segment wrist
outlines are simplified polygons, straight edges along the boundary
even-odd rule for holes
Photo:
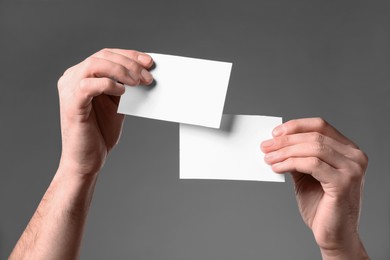
[[[94,176],[96,176],[101,169],[104,163],[103,159],[101,163],[97,163],[93,161],[95,160],[90,159],[79,161],[81,160],[75,160],[66,156],[62,155],[60,161],[58,171],[59,173],[67,175],[72,176],[81,180],[87,180]]]
[[[58,168],[53,180],[62,185],[72,187],[76,187],[88,185],[95,182],[97,178],[98,174],[98,171],[89,172],[88,174],[81,168],[77,165],[75,165],[64,162],[61,159],[61,161]]]
[[[63,212],[68,212],[74,217],[79,217],[84,218],[85,215],[87,215],[92,198],[97,178],[97,174],[93,175],[88,175],[74,174],[71,167],[60,166],[57,171],[52,181],[51,187],[48,189],[57,191],[57,193],[54,200],[55,200],[57,205],[61,205],[61,210],[60,215]]]
[[[339,260],[346,259],[344,260],[354,259],[358,260],[363,259],[370,259],[359,237],[357,237],[349,241],[345,246],[341,246],[337,248],[322,248],[320,247],[322,258],[325,260]]]

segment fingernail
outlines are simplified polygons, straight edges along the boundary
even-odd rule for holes
[[[262,148],[263,147],[269,147],[273,145],[274,143],[273,139],[268,140],[264,141],[261,143]]]
[[[274,137],[282,135],[284,130],[283,129],[282,125],[281,125],[277,127],[273,130],[272,134]]]
[[[121,84],[118,86],[118,90],[119,88],[121,92],[119,93],[122,95],[125,93],[126,89],[124,85],[125,84]]]
[[[138,61],[145,65],[149,65],[151,61],[151,57],[147,55],[139,55],[138,57]]]
[[[153,81],[153,77],[151,73],[145,69],[144,68],[141,72],[141,74],[146,83],[151,83]]]

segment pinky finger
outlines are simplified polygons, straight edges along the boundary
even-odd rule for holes
[[[123,84],[119,83],[118,82],[108,78],[85,78],[80,81],[80,83],[79,88],[80,92],[86,96],[86,97],[91,98],[99,95],[104,94],[115,96],[120,96],[125,93],[125,88]]]
[[[272,165],[272,169],[277,173],[292,172],[296,171],[302,173],[312,175],[316,179],[321,182],[325,182],[326,183],[334,181],[334,180],[337,175],[337,170],[328,164],[316,157],[306,157],[302,158],[298,157],[296,158],[289,158],[282,162],[277,163]]]

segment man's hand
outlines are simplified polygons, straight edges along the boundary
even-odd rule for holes
[[[321,250],[324,259],[364,259],[368,258],[358,234],[358,226],[361,204],[361,199],[365,172],[368,162],[367,156],[352,142],[325,121],[319,118],[293,120],[287,122],[274,129],[273,138],[262,143],[261,148],[265,154],[265,161],[272,166],[273,170],[277,173],[291,172],[294,181],[297,200],[300,212],[304,221],[312,230],[317,243]]]
[[[74,173],[85,174],[93,174],[98,172],[104,163],[107,154],[117,143],[121,132],[124,116],[116,113],[120,94],[124,94],[125,89],[122,83],[132,86],[140,84],[149,85],[153,80],[152,76],[147,69],[154,63],[149,55],[130,50],[110,49],[103,49],[80,63],[68,69],[58,82],[60,102],[62,140],[62,153],[60,166],[68,168]]]
[[[59,168],[37,209],[8,259],[77,259],[79,251],[85,224],[97,177],[97,173],[101,168],[108,153],[118,142],[122,127],[124,115],[117,115],[118,97],[124,93],[125,89],[122,83],[133,86],[141,84],[149,84],[154,80],[147,70],[153,63],[152,58],[145,54],[136,51],[115,49],[104,49],[67,70],[58,82],[60,101],[62,144],[62,153]]]

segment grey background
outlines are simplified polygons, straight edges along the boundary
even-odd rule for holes
[[[0,258],[6,258],[29,220],[56,170],[60,154],[60,129],[56,82],[63,71],[103,47],[116,47],[234,62],[224,113],[282,116],[285,121],[294,118],[320,116],[325,118],[358,144],[371,158],[367,173],[361,221],[361,236],[373,260],[390,258],[389,197],[389,67],[389,1],[292,1],[288,0],[240,1],[138,1],[0,0],[0,116],[1,120],[0,149],[1,172],[0,179]],[[235,181],[179,180],[178,124],[127,117],[120,144],[111,155],[100,175],[90,213],[81,255],[83,259],[319,259],[320,255],[309,230],[303,223],[298,212],[290,177],[285,184]]]

